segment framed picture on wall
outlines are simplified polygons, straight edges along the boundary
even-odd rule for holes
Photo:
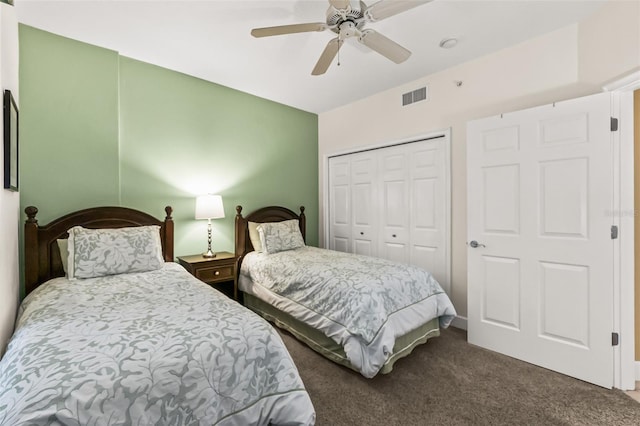
[[[14,191],[18,191],[18,145],[19,140],[18,127],[18,109],[10,90],[5,90],[3,98],[4,136],[4,188]]]

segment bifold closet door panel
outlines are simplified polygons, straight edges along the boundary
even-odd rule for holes
[[[345,252],[352,252],[352,247],[351,236],[352,232],[351,223],[351,182],[350,159],[346,156],[334,157],[329,159],[329,235],[328,248],[333,250]]]
[[[430,271],[438,281],[443,283],[447,280],[446,259],[446,246],[447,242],[446,223],[446,189],[445,174],[446,162],[444,144],[440,138],[406,145],[408,158],[409,184],[409,263]]]
[[[380,189],[378,194],[379,200],[379,207],[380,229],[381,233],[380,256],[387,259],[404,263],[409,263],[409,171],[410,159],[407,145],[399,145],[378,150],[379,177]]]
[[[378,232],[376,220],[377,216],[377,156],[375,151],[366,151],[364,152],[350,155],[351,178],[350,183],[351,190],[352,232],[351,236],[352,246],[351,252],[362,255],[377,256],[378,252]]]

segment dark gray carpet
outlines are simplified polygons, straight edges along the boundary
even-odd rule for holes
[[[367,379],[350,370],[328,361],[285,332],[280,332],[296,364],[315,407],[318,426],[363,425],[582,425],[640,425],[640,404],[619,390],[608,390],[468,344],[465,331],[453,328],[442,331],[442,335],[418,347],[409,356],[398,361],[390,374]]]

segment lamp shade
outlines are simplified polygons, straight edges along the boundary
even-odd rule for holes
[[[219,195],[206,194],[208,195],[197,196],[196,200],[195,219],[216,219],[225,217],[222,197]]]

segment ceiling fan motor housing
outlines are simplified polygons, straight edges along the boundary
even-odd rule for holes
[[[328,26],[339,28],[342,23],[349,20],[358,26],[364,25],[364,20],[361,19],[364,17],[364,10],[359,1],[350,1],[349,6],[345,9],[337,9],[332,5],[329,6],[326,15],[326,22]]]

